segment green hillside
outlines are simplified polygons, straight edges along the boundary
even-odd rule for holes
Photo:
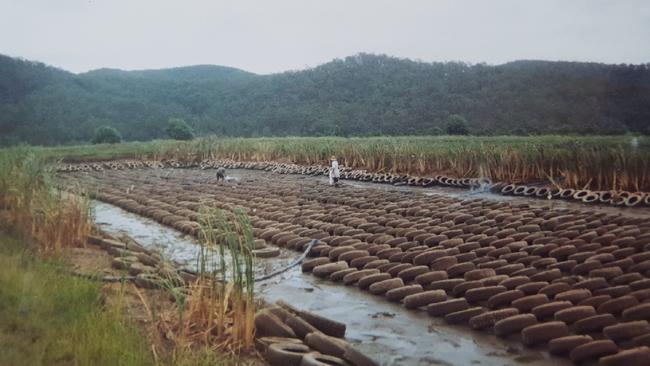
[[[0,56],[0,145],[24,142],[35,144],[62,144],[90,141],[97,126],[109,125],[118,129],[126,140],[146,140],[165,137],[164,129],[170,118],[179,118],[188,122],[198,134],[214,134],[232,136],[338,135],[343,136],[433,134],[443,132],[448,115],[458,114],[467,119],[471,134],[504,134],[579,133],[583,134],[650,133],[650,65],[609,65],[592,63],[531,61],[518,61],[496,66],[455,63],[425,63],[379,55],[360,54],[327,63],[311,69],[268,75],[259,75],[228,67],[204,65],[158,70],[126,71],[111,69],[101,69],[81,74],[74,74],[39,63]]]

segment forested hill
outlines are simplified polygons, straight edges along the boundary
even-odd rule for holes
[[[233,68],[204,65],[159,70],[129,71],[102,69],[76,75],[40,63],[0,56],[0,145],[24,142],[36,144],[55,144],[90,141],[97,126],[109,125],[118,129],[126,140],[145,140],[165,137],[165,127],[171,118],[184,119],[200,134],[235,136],[336,135],[392,135],[440,133],[449,114],[458,114],[467,119],[471,133],[482,134],[581,133],[650,133],[650,65],[609,65],[593,63],[520,61],[494,66],[457,63],[425,63],[385,56],[362,54],[331,62],[307,70],[268,75],[258,75]]]

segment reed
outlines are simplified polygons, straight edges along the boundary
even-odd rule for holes
[[[251,225],[245,213],[238,209],[230,211],[204,207],[200,211],[200,222],[201,226],[199,234],[200,251],[197,260],[199,271],[197,281],[189,285],[182,309],[178,315],[177,342],[188,347],[194,344],[208,345],[237,354],[242,351],[250,349],[253,344],[255,303],[254,290],[253,234]]]
[[[2,151],[0,155],[0,204],[7,227],[16,233],[29,238],[38,243],[41,249],[48,250],[58,250],[66,246],[83,246],[87,235],[91,230],[90,221],[91,212],[88,200],[81,192],[65,192],[57,189],[52,176],[48,171],[46,162],[41,156],[30,149],[21,147]]]

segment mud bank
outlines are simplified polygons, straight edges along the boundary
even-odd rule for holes
[[[446,325],[442,319],[429,317],[425,312],[407,312],[400,306],[352,287],[344,287],[303,273],[296,267],[281,275],[257,284],[258,296],[270,302],[282,299],[299,307],[343,322],[348,325],[347,340],[359,344],[361,350],[373,356],[384,365],[530,365],[538,366],[555,365],[571,365],[566,359],[549,356],[547,352],[525,347],[519,342],[514,342],[471,330],[466,327]],[[158,250],[190,269],[196,268],[195,260],[198,253],[198,245],[194,239],[175,230],[161,225],[150,219],[133,214],[111,205],[93,201],[96,223],[108,233],[117,234],[125,233],[135,239],[146,248]],[[262,275],[284,266],[297,256],[296,252],[283,249],[280,257],[258,260],[256,274]]]

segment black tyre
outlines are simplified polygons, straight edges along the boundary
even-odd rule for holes
[[[569,328],[567,327],[566,323],[558,321],[553,321],[529,326],[521,331],[523,342],[527,345],[532,345],[540,343],[544,343],[556,338],[564,337],[570,334]]]
[[[422,292],[423,292],[422,286],[418,284],[414,284],[412,285],[404,286],[392,289],[386,292],[385,296],[387,300],[397,302],[401,301],[404,297]]]
[[[440,302],[427,305],[426,310],[429,315],[434,316],[442,316],[469,308],[469,304],[463,297],[458,299],[451,299]]]
[[[305,343],[312,348],[324,354],[333,356],[338,357],[343,357],[346,350],[349,345],[346,341],[323,334],[319,332],[314,332],[306,335],[305,339]]]
[[[650,324],[645,320],[641,320],[635,321],[611,325],[603,328],[603,332],[606,337],[612,340],[617,341],[629,339],[645,334],[650,333]]]
[[[494,332],[499,336],[507,336],[514,333],[518,333],[526,327],[534,325],[538,323],[537,318],[532,314],[516,314],[508,317],[497,321],[494,325]]]
[[[371,293],[377,295],[382,295],[390,290],[399,288],[404,286],[404,281],[400,278],[392,278],[384,280],[371,284],[368,289]]]
[[[309,347],[303,344],[289,343],[275,343],[268,346],[265,356],[271,366],[300,366],[303,356],[311,351]]]
[[[650,361],[650,348],[645,346],[634,348],[633,349],[623,350],[616,354],[607,356],[601,357],[599,361],[599,365],[606,366],[646,366]]]
[[[605,327],[617,324],[616,318],[611,314],[600,314],[596,315],[576,321],[573,327],[575,332],[579,334],[583,334],[601,331]]]
[[[412,309],[443,301],[447,299],[445,291],[441,290],[430,290],[428,291],[422,292],[406,296],[403,300],[404,304],[407,309]]]
[[[586,335],[570,335],[568,336],[562,337],[551,340],[548,344],[550,353],[559,355],[562,354],[568,354],[575,348],[579,346],[593,341],[593,337]]]
[[[534,295],[530,295],[514,300],[511,304],[512,307],[517,308],[521,312],[528,312],[537,306],[545,304],[549,302],[548,296],[544,294],[538,294]]]
[[[472,328],[477,329],[483,329],[491,327],[497,322],[506,318],[519,314],[518,310],[514,308],[506,308],[498,310],[488,311],[470,318],[469,323]]]
[[[468,321],[473,317],[483,313],[487,310],[482,307],[472,307],[466,309],[454,312],[449,313],[445,315],[445,321],[450,324],[454,324],[463,323]]]
[[[596,359],[605,356],[614,354],[618,352],[618,347],[615,343],[610,340],[596,340],[578,346],[573,349],[570,353],[570,359],[575,363],[581,363],[588,360],[592,359]]]
[[[287,325],[283,323],[281,319],[267,310],[264,310],[256,314],[254,321],[257,333],[261,335],[268,336],[281,337],[296,338],[297,336],[293,330]]]

